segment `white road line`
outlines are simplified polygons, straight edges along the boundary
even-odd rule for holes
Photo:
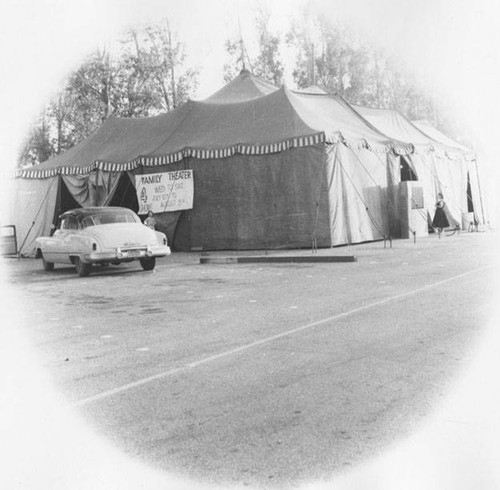
[[[88,397],[72,403],[73,406],[79,406],[108,397],[145,384],[155,380],[163,378],[177,373],[186,369],[185,367],[178,367],[140,380],[126,384],[111,390],[106,391],[90,397]]]
[[[363,311],[408,297],[442,285],[498,266],[500,264],[494,264],[476,269],[460,274],[393,296],[341,313],[285,331],[281,333],[255,341],[230,350],[219,353],[182,366],[165,371],[118,387],[74,402],[70,405],[77,406],[82,406],[146,384],[202,365],[261,345],[269,343],[278,339],[340,319]]]

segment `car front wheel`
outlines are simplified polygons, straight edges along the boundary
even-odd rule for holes
[[[145,258],[141,258],[140,261],[143,270],[147,271],[152,270],[155,268],[156,262],[156,257],[147,257]]]
[[[76,271],[80,277],[85,277],[89,275],[91,270],[92,264],[86,263],[82,261],[79,257],[76,257],[75,260],[74,264],[75,264]]]
[[[46,261],[42,253],[42,259],[43,267],[44,271],[53,271],[54,269],[54,264],[55,263]]]

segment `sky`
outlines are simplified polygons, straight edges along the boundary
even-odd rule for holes
[[[0,145],[2,149],[2,169],[14,164],[22,140],[44,101],[54,94],[71,69],[78,67],[85,55],[103,42],[115,40],[123,28],[138,22],[150,22],[168,16],[186,46],[189,62],[200,69],[200,84],[196,98],[204,98],[222,86],[222,67],[225,61],[224,40],[237,36],[240,28],[252,55],[254,0],[140,0],[0,0],[0,61],[4,75],[0,79],[0,101],[2,109],[0,120]],[[499,57],[500,33],[494,21],[497,10],[494,0],[480,0],[473,2],[462,0],[352,0],[348,2],[339,0],[261,0],[271,12],[271,28],[285,33],[292,17],[299,18],[301,10],[307,5],[318,10],[325,16],[349,26],[361,40],[380,47],[403,61],[420,85],[436,94],[446,112],[458,120],[477,149],[485,154],[485,165],[490,165],[489,172],[496,172],[496,166],[489,163],[494,158],[496,129],[500,124],[500,110],[497,93],[500,82]],[[285,78],[290,84],[292,74],[289,64],[285,59]]]
[[[238,19],[244,36],[250,37],[253,1],[233,0],[208,1],[196,0],[0,0],[0,175],[15,166],[19,146],[38,110],[70,71],[78,66],[84,56],[98,44],[115,38],[124,27],[139,21],[145,22],[167,16],[175,21],[176,27],[186,41],[191,60],[200,67],[200,99],[222,86],[223,42],[238,33]],[[492,194],[498,183],[498,160],[496,154],[499,140],[500,32],[498,28],[499,10],[494,0],[467,1],[463,0],[320,0],[310,2],[326,16],[346,23],[364,40],[384,48],[405,62],[421,85],[436,92],[455,117],[465,125],[484,158],[488,184]],[[335,489],[372,488],[374,480],[382,489],[446,488],[437,484],[440,465],[450,465],[468,471],[463,483],[471,483],[479,473],[493,471],[488,459],[500,454],[498,443],[500,439],[496,393],[497,380],[484,374],[498,371],[497,354],[490,349],[499,345],[497,329],[492,325],[486,331],[483,345],[478,352],[478,361],[447,402],[457,416],[484,417],[484,432],[480,434],[462,429],[461,449],[451,445],[455,437],[434,422],[397,450],[340,479]],[[149,482],[148,488],[164,488],[163,476],[134,464],[101,441],[95,441],[86,428],[76,424],[60,404],[46,400],[47,405],[58,414],[66,434],[51,433],[55,453],[30,466],[33,474],[25,475],[35,483],[43,470],[47,475],[60,457],[83,477],[76,487],[70,477],[54,483],[65,483],[67,488],[120,488],[112,485],[118,481],[122,488],[134,488],[134,482]],[[272,26],[279,30],[285,30],[292,15],[297,14],[306,1],[278,0],[266,2],[272,13]],[[91,454],[65,447],[68,435],[91,450]],[[14,311],[15,299],[5,283],[2,297]],[[99,481],[95,479],[96,457],[110,462],[107,468],[98,465]],[[1,341],[0,360],[10,360],[9,353],[1,350],[7,344]],[[397,471],[414,461],[415,473]],[[10,349],[29,365],[29,355]],[[34,435],[33,444],[43,452],[43,442]],[[0,430],[5,430],[5,412],[0,412]],[[6,180],[2,179],[1,195],[4,200],[7,192]],[[428,452],[437,433],[435,451]]]

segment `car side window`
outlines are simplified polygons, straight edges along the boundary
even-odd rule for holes
[[[78,229],[77,219],[73,216],[66,216],[61,222],[60,230],[74,230]]]

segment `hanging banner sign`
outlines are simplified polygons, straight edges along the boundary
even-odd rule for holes
[[[183,210],[192,209],[193,205],[194,186],[193,175],[193,170],[178,170],[180,171],[138,175],[135,176],[136,189],[139,206],[138,214],[147,214],[150,210],[157,213]]]

